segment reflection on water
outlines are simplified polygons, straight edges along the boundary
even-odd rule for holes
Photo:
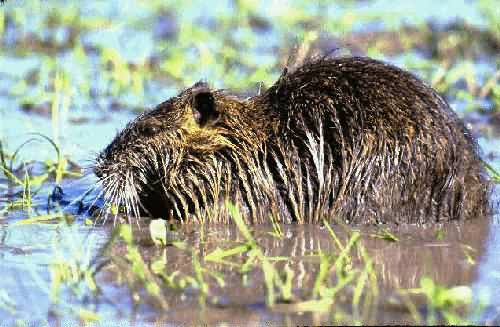
[[[340,226],[333,226],[334,230],[341,242],[345,243],[355,229],[361,233],[361,242],[373,260],[378,281],[380,296],[378,304],[379,310],[374,321],[379,323],[409,320],[409,313],[402,314],[400,306],[393,313],[387,299],[395,295],[397,289],[418,288],[422,277],[427,276],[443,286],[470,285],[475,278],[477,263],[483,261],[483,250],[489,229],[489,224],[486,219],[472,223],[450,224],[428,227],[404,226],[392,231],[400,238],[399,242],[390,242],[374,236],[379,234],[380,230],[373,227],[347,228]],[[197,311],[198,305],[195,293],[191,296],[184,294],[166,293],[167,302],[173,304],[166,313],[154,316],[155,321],[167,321],[179,323],[191,323],[195,321],[215,322],[220,321],[236,324],[246,321],[262,323],[270,319],[278,323],[286,323],[288,318],[295,323],[327,323],[332,317],[328,314],[300,314],[284,311],[266,309],[264,302],[265,297],[264,282],[262,272],[258,270],[250,271],[243,284],[240,270],[227,265],[205,262],[206,267],[212,271],[223,272],[226,286],[222,288],[214,282],[210,283],[210,296],[215,302],[209,304],[207,310],[202,312],[195,318],[189,313]],[[319,268],[319,253],[338,253],[330,234],[325,228],[315,225],[285,225],[283,229],[285,237],[281,239],[270,236],[270,226],[256,226],[252,228],[258,243],[269,257],[290,257],[286,262],[277,262],[276,266],[282,269],[286,265],[296,273],[293,282],[294,294],[307,297],[313,287]],[[191,226],[182,232],[187,236],[186,242],[195,249],[201,258],[211,253],[218,247],[229,248],[242,241],[242,236],[234,226],[211,226],[202,233]],[[152,247],[142,247],[141,252],[148,261],[152,262],[163,256],[167,257],[169,271],[180,271],[188,275],[194,273],[190,254],[173,247],[167,247],[165,251]],[[114,284],[113,277],[117,273],[111,265],[110,269],[103,273],[109,286]],[[121,257],[125,255],[125,248],[115,247],[112,252],[112,256]],[[362,264],[362,259],[360,253],[353,253],[354,266]],[[349,299],[336,304],[349,310]],[[335,272],[330,271],[330,279],[335,281]],[[238,257],[234,262],[242,261],[243,257]],[[489,267],[491,273],[496,268]],[[346,295],[352,291],[348,287]]]
[[[477,277],[474,282],[473,287],[475,297],[475,301],[481,303],[481,301],[488,303],[489,305],[479,319],[479,323],[487,322],[490,324],[494,324],[498,325],[500,322],[500,298],[498,295],[500,291],[500,211],[498,211],[500,203],[500,187],[496,186],[492,201],[496,207],[495,210],[496,213],[490,226],[485,245],[485,249],[477,269]]]
[[[473,224],[449,224],[441,228],[431,227],[427,228],[405,227],[398,231],[400,242],[388,242],[371,236],[377,231],[373,228],[365,228],[361,229],[363,243],[374,260],[382,294],[392,294],[396,288],[413,288],[419,286],[419,281],[422,276],[430,276],[442,285],[469,285],[473,279],[475,266],[467,262],[466,252],[469,247],[473,248],[472,255],[474,259],[480,259],[482,246],[488,230],[486,222]],[[311,322],[314,317],[291,314],[281,314],[266,310],[263,304],[264,294],[262,275],[257,271],[250,273],[246,287],[242,287],[240,274],[231,268],[223,265],[214,264],[207,266],[213,271],[223,272],[228,287],[220,288],[211,284],[211,297],[219,299],[217,305],[199,316],[200,321],[212,322],[223,320],[234,323],[243,322],[240,314],[254,322],[261,322],[270,317],[278,322],[285,322],[287,315],[295,321]],[[334,251],[331,239],[327,231],[319,226],[284,226],[285,239],[277,239],[266,233],[271,229],[264,226],[259,226],[254,229],[259,244],[265,251],[267,256],[291,256],[290,266],[293,271],[299,272],[294,281],[294,289],[298,294],[312,288],[318,267],[318,258],[314,255],[320,252],[327,253]],[[204,235],[204,241],[200,242],[200,231],[190,231],[187,242],[198,250],[201,258],[221,245],[220,239],[229,245],[242,239],[233,226],[215,226],[208,228]],[[198,304],[194,295],[186,299],[186,294],[166,294],[167,301],[171,306],[165,317],[152,314],[147,307],[139,308],[139,312],[129,312],[134,316],[147,315],[156,319],[188,323],[193,321],[193,317],[188,313],[197,310]],[[168,270],[173,271],[178,270],[188,274],[193,274],[190,255],[173,247],[167,248],[165,253],[153,247],[145,247],[140,250],[146,259],[152,261],[159,256],[165,255],[168,261]],[[102,273],[103,285],[110,285],[111,291],[107,300],[124,310],[128,301],[122,301],[128,297],[117,297],[114,281],[115,272],[111,269]],[[334,228],[343,243],[348,238],[349,230]],[[112,256],[124,256],[124,248],[115,248]],[[386,312],[379,318],[390,321],[394,318],[390,312]],[[444,238],[437,242],[435,234],[439,230]],[[322,322],[329,317],[320,317]]]
[[[101,294],[95,296],[85,290],[78,296],[68,291],[62,298],[66,302],[51,306],[47,301],[51,296],[51,267],[56,260],[78,260],[80,265],[90,267],[98,248],[108,239],[111,226],[87,227],[41,224],[35,225],[1,224],[0,229],[0,252],[2,263],[0,267],[0,289],[7,290],[14,305],[10,307],[5,299],[0,301],[0,315],[40,322],[48,319],[47,312],[54,322],[73,321],[65,316],[71,313],[70,306],[88,304],[104,319],[143,322],[166,322],[191,324],[196,321],[210,323],[225,321],[231,324],[250,322],[263,323],[270,320],[280,324],[288,322],[308,324],[329,322],[332,314],[297,313],[279,309],[271,310],[265,307],[264,278],[260,270],[252,269],[243,280],[239,270],[229,265],[202,262],[205,268],[224,275],[224,288],[213,280],[208,280],[210,292],[205,310],[199,310],[198,291],[187,289],[183,291],[167,290],[164,294],[169,309],[158,311],[157,304],[146,296],[137,305],[127,288],[122,284],[113,258],[123,258],[127,252],[124,244],[116,243],[109,251],[111,262],[96,274]],[[375,315],[375,323],[406,321],[410,315],[399,307],[394,310],[386,301],[395,295],[397,289],[417,288],[422,277],[427,276],[443,286],[469,285],[473,284],[477,294],[495,296],[500,274],[499,253],[500,225],[482,220],[469,223],[456,223],[426,227],[404,226],[391,230],[400,240],[396,242],[390,242],[374,235],[380,235],[381,228],[332,226],[341,243],[345,244],[354,231],[361,232],[361,242],[373,260],[379,287],[378,311]],[[295,272],[293,283],[294,294],[305,299],[309,296],[319,269],[319,253],[339,253],[327,229],[317,225],[282,225],[284,238],[277,238],[269,234],[270,226],[252,226],[257,242],[268,257],[290,257],[285,261],[275,263],[281,270],[286,265]],[[202,258],[217,248],[230,248],[244,241],[234,225],[227,226],[213,225],[200,230],[200,226],[182,226],[179,232],[191,248]],[[194,275],[191,253],[172,246],[162,249],[151,246],[141,246],[140,251],[147,263],[166,257],[168,272],[178,271],[187,275]],[[350,311],[349,296],[352,289],[346,288],[346,297],[335,305]],[[353,267],[362,264],[361,253],[353,252]],[[491,307],[483,319],[490,319],[497,316],[495,307]],[[244,261],[245,255],[230,258],[235,263]],[[333,282],[336,277],[332,270],[329,277]]]

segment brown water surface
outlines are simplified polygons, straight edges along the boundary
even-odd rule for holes
[[[268,308],[265,303],[266,293],[264,276],[261,269],[254,268],[244,275],[236,265],[244,262],[246,254],[227,257],[228,264],[204,262],[203,258],[218,248],[229,249],[243,243],[244,239],[234,225],[216,226],[211,225],[200,232],[199,226],[182,226],[180,232],[186,243],[200,259],[203,267],[224,276],[225,287],[218,285],[213,278],[206,277],[209,287],[208,295],[201,299],[205,304],[200,306],[200,291],[195,290],[177,291],[164,288],[163,296],[169,307],[163,312],[160,304],[150,299],[147,310],[145,306],[136,313],[138,319],[153,322],[167,322],[177,324],[218,323],[259,325],[271,322],[277,324],[320,324],[340,322],[336,320],[336,313],[341,312],[346,316],[355,317],[352,302],[354,288],[349,285],[342,290],[326,312],[313,312],[301,309],[300,304],[309,299],[320,267],[320,254],[336,254],[340,252],[327,229],[317,225],[282,225],[284,237],[278,238],[270,234],[271,226],[252,226],[253,235],[267,257],[282,257],[282,261],[275,261],[275,267],[283,272],[286,264],[294,273],[293,282],[294,299],[288,303],[280,303]],[[344,246],[355,231],[361,234],[359,245],[366,249],[373,262],[377,283],[378,295],[374,300],[368,315],[358,318],[370,323],[407,323],[413,320],[399,290],[418,288],[422,277],[430,277],[438,284],[444,286],[471,285],[477,276],[477,265],[482,259],[490,225],[486,219],[470,223],[452,223],[439,226],[404,226],[390,229],[400,240],[395,242],[380,238],[385,229],[373,227],[357,227],[333,226],[333,231]],[[181,275],[194,275],[191,252],[172,246],[162,248],[141,245],[139,250],[147,262],[151,263],[163,258],[167,260],[166,271],[179,271]],[[127,251],[126,246],[116,244],[110,251],[111,262],[98,276],[109,285],[118,285],[117,277],[123,278],[118,258],[123,258]],[[351,251],[351,269],[362,268],[366,261],[358,249]],[[421,296],[410,296],[411,300],[425,317],[426,300]],[[331,269],[327,276],[327,284],[334,285],[337,281],[336,269]],[[115,302],[119,307],[123,297],[108,299]]]

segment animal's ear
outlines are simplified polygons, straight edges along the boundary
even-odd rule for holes
[[[201,126],[204,126],[215,123],[219,118],[220,114],[217,110],[213,93],[211,91],[207,85],[203,83],[198,83],[193,87],[192,94],[192,102],[191,104],[195,121]]]

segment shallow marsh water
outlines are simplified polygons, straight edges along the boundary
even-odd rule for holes
[[[81,208],[76,200],[96,181],[88,169],[82,178],[63,177],[60,184],[64,193],[49,205],[53,213],[63,207],[67,217],[33,222],[48,212],[47,202],[56,187],[53,175],[34,187],[30,205],[20,209],[12,204],[25,198],[23,186],[12,183],[2,169],[0,181],[0,325],[61,325],[87,322],[99,325],[133,324],[139,326],[153,324],[260,324],[395,323],[430,322],[431,301],[451,287],[470,286],[475,303],[486,302],[486,308],[477,313],[460,312],[465,321],[499,324],[500,228],[497,217],[467,223],[436,226],[404,226],[387,231],[384,227],[331,226],[343,247],[359,232],[360,238],[339,267],[332,264],[343,252],[325,226],[281,225],[283,236],[278,237],[271,226],[249,226],[263,257],[285,278],[291,270],[291,297],[285,300],[277,285],[275,305],[267,306],[269,291],[261,264],[245,265],[250,256],[247,241],[235,226],[180,226],[174,244],[162,248],[151,244],[146,223],[136,232],[133,246],[120,238],[108,245],[113,233],[113,225],[94,225],[88,212],[93,201],[88,199]],[[317,24],[327,17],[327,40],[351,40],[352,52],[379,57],[407,68],[439,88],[478,138],[484,159],[500,170],[498,102],[494,96],[481,96],[481,89],[499,71],[499,57],[481,48],[482,55],[462,58],[451,64],[447,58],[446,38],[455,43],[457,35],[446,36],[438,45],[425,43],[401,50],[410,40],[389,41],[379,32],[402,31],[404,26],[432,21],[443,26],[459,17],[472,26],[500,35],[499,31],[490,29],[484,13],[472,2],[441,1],[428,10],[423,4],[419,7],[394,6],[391,1],[363,1],[352,4],[313,6],[295,1],[283,15],[282,3],[274,2],[272,6],[241,7],[230,1],[217,8],[196,3],[191,5],[155,3],[137,5],[127,2],[84,2],[78,8],[53,1],[46,7],[37,1],[8,1],[0,7],[1,37],[0,70],[0,140],[7,154],[13,154],[22,143],[35,138],[18,152],[14,167],[26,162],[30,176],[42,176],[55,159],[55,147],[32,132],[50,136],[72,162],[89,169],[94,157],[139,110],[155,105],[200,78],[211,79],[214,86],[257,91],[259,82],[269,85],[279,75],[284,59],[298,34],[304,39],[316,35]],[[424,276],[441,286],[430,299],[420,294],[405,295],[404,290],[421,289]],[[212,260],[215,252],[237,249],[222,260]],[[323,294],[312,296],[321,273]],[[366,48],[366,35],[379,41],[376,47]],[[145,266],[130,258],[136,248]],[[353,280],[337,291],[338,283],[351,276]],[[429,27],[418,26],[416,32],[428,33]],[[33,8],[40,12],[32,17],[28,14]],[[20,179],[25,177],[23,168],[18,170]],[[154,285],[161,285],[159,294],[154,292]],[[247,20],[242,25],[234,16]],[[437,60],[427,54],[436,52]]]
[[[401,323],[409,320],[409,312],[396,290],[419,288],[422,275],[429,277],[442,286],[470,285],[476,278],[475,265],[467,260],[481,260],[485,238],[488,232],[488,223],[481,224],[455,224],[437,228],[405,227],[393,230],[401,240],[397,242],[390,242],[376,237],[380,229],[368,227],[362,228],[334,228],[339,239],[345,243],[354,230],[361,232],[361,242],[373,260],[377,281],[378,297],[375,301],[375,310],[366,322],[387,323]],[[300,300],[307,297],[313,288],[319,269],[320,253],[333,253],[338,252],[326,228],[311,225],[301,226],[283,226],[284,237],[280,239],[269,235],[269,226],[252,227],[255,237],[267,256],[287,259],[276,265],[282,269],[286,264],[296,275],[293,282],[293,288],[298,304],[291,303],[277,304],[271,309],[266,309],[265,302],[264,276],[261,271],[255,270],[248,274],[246,283],[242,285],[242,275],[239,269],[230,266],[207,264],[208,269],[224,272],[225,280],[228,285],[240,285],[236,287],[211,287],[211,295],[207,302],[206,309],[198,314],[195,319],[201,322],[214,323],[222,320],[232,325],[248,322],[263,324],[270,321],[281,325],[288,322],[294,324],[326,324],[334,321],[335,310],[353,313],[352,298],[354,289],[348,286],[340,293],[334,306],[326,312],[311,312],[300,310]],[[216,226],[209,229],[204,236],[204,241],[200,243],[200,231],[194,231],[188,238],[188,243],[196,246],[200,254],[213,252],[217,247],[221,247],[221,239],[228,245],[241,242],[241,235],[234,227]],[[143,249],[149,261],[165,255],[168,260],[168,269],[179,270],[189,274],[192,266],[190,255],[169,246],[164,252],[153,248]],[[198,306],[197,299],[193,298],[180,301],[185,303],[166,313],[164,317],[155,316],[155,321],[172,321],[178,323],[190,323],[193,318],[192,314]],[[362,265],[363,257],[354,250],[352,266]],[[170,293],[168,303],[177,303],[182,296]],[[424,310],[426,304],[424,299],[416,297],[412,300]],[[445,236],[437,242],[435,236],[438,231]],[[335,274],[332,270],[329,275],[335,281]]]
[[[266,307],[266,291],[262,270],[253,269],[243,274],[239,266],[246,260],[245,254],[228,257],[225,263],[207,261],[201,262],[207,270],[223,275],[224,286],[207,276],[206,281],[210,291],[203,299],[204,305],[200,305],[200,291],[193,288],[178,289],[166,286],[161,296],[168,305],[164,308],[155,298],[128,284],[124,263],[116,258],[125,258],[129,249],[122,243],[116,243],[100,260],[112,259],[95,276],[101,293],[95,297],[82,282],[81,291],[67,290],[61,294],[59,303],[48,303],[54,284],[54,263],[63,260],[79,262],[79,267],[91,267],[99,248],[106,244],[112,226],[91,227],[51,225],[17,225],[12,222],[2,228],[2,258],[0,288],[7,291],[13,304],[10,322],[25,318],[29,311],[29,321],[37,324],[42,322],[57,323],[78,322],[79,307],[90,309],[101,317],[100,324],[122,322],[184,324],[202,323],[213,324],[218,323],[259,325],[270,322],[277,324],[322,324],[334,321],[336,311],[344,312],[344,321],[349,322],[348,315],[353,314],[352,298],[355,287],[348,286],[340,292],[331,311],[313,312],[309,309],[299,309],[312,290],[319,270],[320,255],[339,252],[326,228],[315,225],[283,225],[283,237],[270,236],[271,226],[255,226],[251,228],[258,243],[268,257],[283,258],[275,263],[278,270],[286,266],[295,272],[292,285],[295,303],[279,303],[271,308]],[[493,297],[498,291],[498,247],[496,241],[500,232],[499,225],[484,220],[463,224],[448,224],[438,227],[406,226],[391,230],[400,240],[394,243],[379,237],[383,230],[379,228],[334,226],[335,233],[343,245],[355,231],[362,233],[360,242],[373,261],[378,293],[366,322],[387,323],[400,323],[411,321],[412,317],[399,290],[420,288],[420,279],[425,276],[442,286],[472,285],[482,296],[491,295],[492,305],[481,319],[491,319],[499,315]],[[196,226],[183,226],[177,232],[201,260],[219,248],[228,249],[243,243],[241,234],[234,225],[224,226],[208,226],[202,231]],[[166,260],[165,272],[178,272],[179,276],[194,276],[191,252],[172,246],[160,248],[138,240],[140,252],[148,264]],[[425,318],[427,301],[423,297],[413,296],[411,300]],[[352,251],[352,269],[363,265],[363,257],[356,251]],[[9,302],[3,299],[2,316],[8,313]],[[337,272],[330,271],[328,279],[334,286]],[[134,301],[135,292],[142,295],[140,301]],[[137,234],[146,233],[144,226]]]

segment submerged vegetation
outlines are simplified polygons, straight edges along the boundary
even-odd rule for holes
[[[241,210],[227,203],[231,227],[177,225],[159,221],[138,225],[98,225],[93,218],[101,203],[86,191],[96,182],[89,170],[95,153],[114,136],[115,130],[135,114],[162,101],[202,78],[216,87],[232,89],[245,96],[259,92],[276,80],[283,68],[316,53],[334,52],[339,55],[366,55],[387,60],[412,71],[443,94],[480,140],[484,159],[492,180],[499,182],[500,64],[500,13],[495,0],[480,0],[456,11],[475,13],[462,17],[424,17],[422,8],[389,7],[381,1],[316,1],[291,1],[286,7],[280,2],[228,1],[216,9],[202,2],[162,1],[136,2],[120,1],[74,3],[7,0],[0,5],[0,253],[2,257],[0,289],[0,315],[8,325],[119,321],[197,323],[246,322],[288,324],[366,324],[370,323],[467,324],[481,321],[498,322],[498,315],[483,316],[493,306],[472,285],[473,272],[481,265],[481,251],[489,226],[442,226],[418,230],[390,229],[384,226],[360,228],[322,223],[312,226],[283,225],[272,216],[266,226],[245,225]],[[498,265],[488,268],[489,283],[498,282]],[[121,215],[115,207],[112,214]]]

